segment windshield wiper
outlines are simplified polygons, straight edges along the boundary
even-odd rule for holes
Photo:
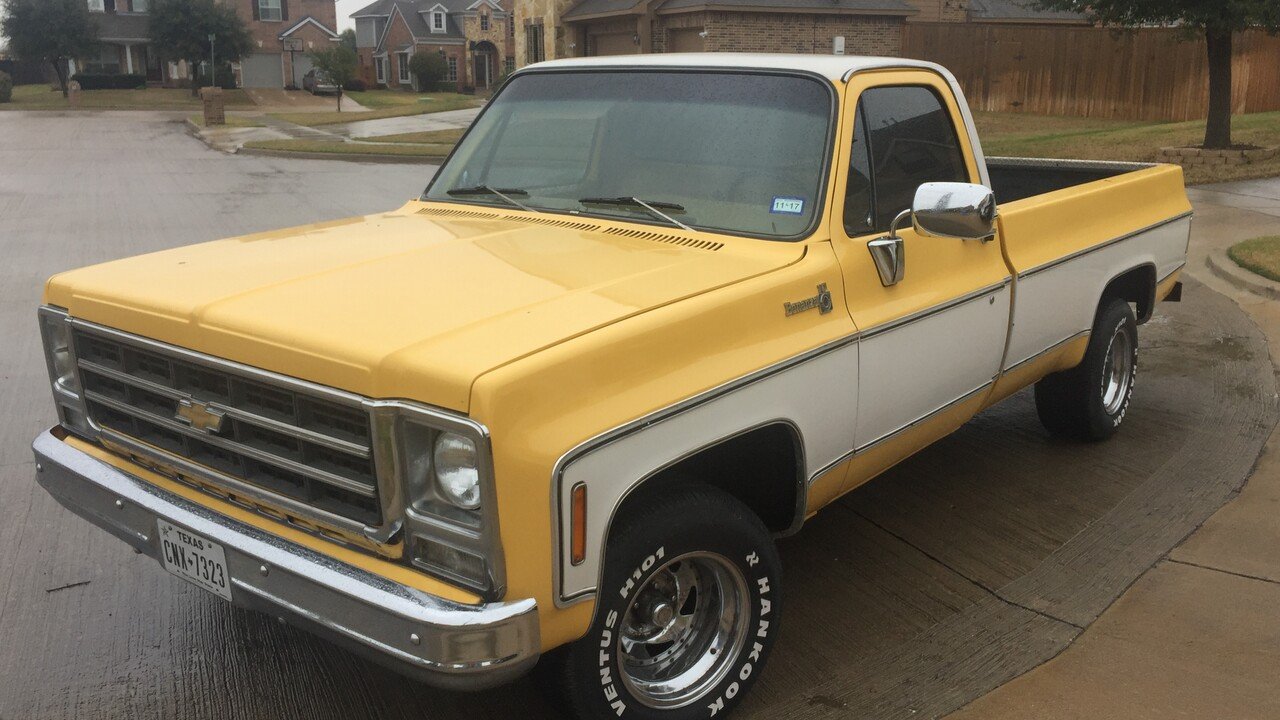
[[[638,207],[648,211],[651,215],[687,231],[692,231],[692,228],[663,212],[660,208],[677,212],[684,212],[685,208],[681,205],[675,203],[661,202],[647,202],[639,198],[630,196],[622,196],[620,197],[595,197],[583,198],[578,201],[584,205],[608,205]]]
[[[515,207],[530,212],[538,212],[532,208],[514,199],[510,195],[528,196],[529,192],[518,188],[496,188],[486,185],[478,185],[469,187],[460,187],[447,190],[446,194],[453,196],[484,195],[493,195],[498,197]]]

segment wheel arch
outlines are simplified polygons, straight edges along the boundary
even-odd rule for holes
[[[612,497],[602,533],[604,542],[595,561],[595,590],[564,596],[560,569],[568,541],[569,527],[557,520],[553,565],[555,569],[554,595],[557,606],[564,607],[593,596],[599,587],[605,568],[604,550],[615,525],[628,506],[656,493],[690,482],[702,482],[727,492],[747,505],[776,536],[796,532],[805,519],[808,483],[804,436],[800,426],[790,418],[778,417],[738,428],[659,464],[630,481],[622,492]],[[746,448],[749,453],[736,464],[749,464],[749,459],[764,457],[769,461],[754,463],[746,483],[731,483],[732,473],[715,473],[710,471],[727,457],[735,457]],[[558,487],[553,494],[553,510],[559,511],[561,501],[572,491],[570,486],[557,482]]]
[[[1147,262],[1119,273],[1108,282],[1102,292],[1095,314],[1101,313],[1109,299],[1120,299],[1137,305],[1137,320],[1140,325],[1151,319],[1156,304],[1157,270],[1154,262]]]

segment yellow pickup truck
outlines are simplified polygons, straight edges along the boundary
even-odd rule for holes
[[[1085,441],[1108,438],[1126,418],[1137,366],[1137,330],[1161,300],[1178,299],[1192,213],[1177,166],[986,158],[955,78],[938,65],[887,58],[670,54],[554,61],[521,69],[498,91],[419,198],[391,212],[193,245],[62,273],[48,281],[39,318],[60,423],[34,440],[38,482],[64,506],[122,539],[186,582],[322,635],[427,683],[471,689],[511,680],[541,662],[576,717],[720,717],[746,694],[778,637],[783,579],[774,537],[795,532],[819,509],[964,424],[972,415],[1031,384],[1047,431]]]

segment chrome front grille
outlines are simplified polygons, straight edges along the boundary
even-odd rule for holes
[[[287,516],[291,507],[302,506],[312,518],[332,516],[367,527],[381,526],[383,516],[373,455],[370,417],[359,398],[125,334],[94,327],[75,326],[72,334],[89,417],[106,435],[115,434],[137,441],[160,463],[187,469],[231,495],[257,500],[280,499]]]

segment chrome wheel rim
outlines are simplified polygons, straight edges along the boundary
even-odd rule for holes
[[[1103,371],[1102,400],[1104,411],[1109,415],[1115,416],[1124,406],[1132,380],[1134,361],[1130,336],[1124,332],[1124,324],[1120,324],[1113,335],[1104,359]]]
[[[673,559],[653,574],[632,598],[623,617],[618,639],[620,676],[637,701],[652,708],[669,709],[689,705],[723,680],[745,642],[751,606],[744,576],[728,559],[714,553],[690,553]]]

